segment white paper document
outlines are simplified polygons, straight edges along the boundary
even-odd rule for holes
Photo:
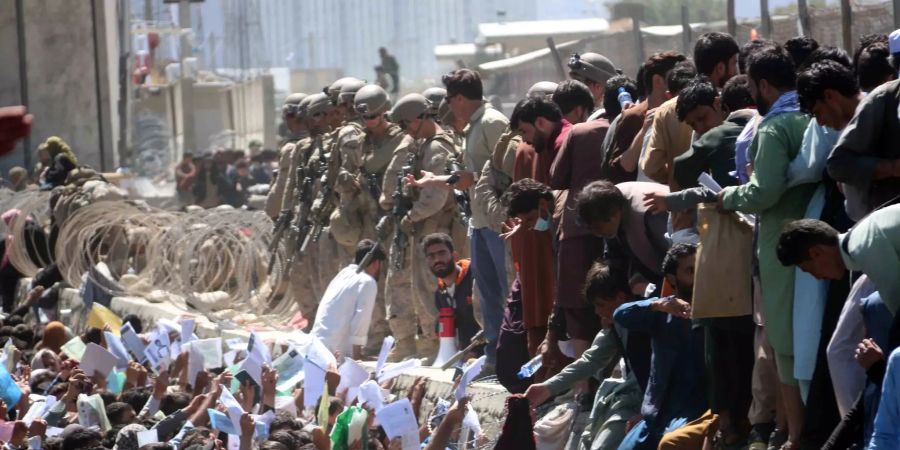
[[[420,444],[418,437],[418,427],[415,415],[411,404],[409,400],[405,398],[400,400],[386,405],[376,412],[376,417],[383,428],[387,436],[392,439],[401,436],[404,449],[410,448],[411,449],[418,448]]]
[[[119,361],[116,356],[97,344],[89,343],[86,348],[81,361],[80,367],[89,378],[98,373],[106,378]]]
[[[467,387],[480,373],[485,362],[486,356],[482,356],[465,368],[459,384],[456,390],[455,396],[458,402],[465,397]]]

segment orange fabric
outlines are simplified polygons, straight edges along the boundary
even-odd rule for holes
[[[470,259],[461,259],[455,263],[461,268],[455,281],[455,284],[461,284],[469,269],[470,265]],[[446,288],[443,278],[438,278],[438,287],[442,290]]]

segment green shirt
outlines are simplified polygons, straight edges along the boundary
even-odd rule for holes
[[[848,232],[840,236],[841,255],[848,270],[863,272],[874,282],[884,302],[893,314],[897,314],[900,303],[900,257],[900,205],[891,205],[872,213],[859,222]]]
[[[787,356],[793,355],[793,315],[794,267],[784,267],[778,259],[775,251],[782,228],[789,222],[804,217],[809,202],[816,188],[816,182],[788,188],[788,168],[790,163],[798,154],[810,117],[799,112],[787,112],[765,120],[759,127],[750,149],[753,160],[753,172],[747,184],[724,188],[723,202],[726,209],[758,214],[759,222],[757,252],[759,262],[763,312],[767,334],[776,353]]]

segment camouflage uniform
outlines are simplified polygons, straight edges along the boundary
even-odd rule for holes
[[[437,313],[433,298],[436,281],[425,260],[421,247],[422,239],[429,234],[437,232],[450,234],[454,221],[458,221],[456,201],[448,190],[440,188],[415,189],[404,187],[413,200],[412,209],[406,214],[413,223],[413,230],[406,230],[408,243],[401,270],[396,269],[394,260],[389,262],[386,290],[388,303],[388,318],[394,338],[398,341],[415,338],[417,322],[422,332],[421,337],[436,344],[435,328]],[[385,176],[384,188],[380,203],[386,210],[394,207],[391,195],[397,188],[398,177],[404,165],[411,165],[414,174],[421,170],[440,173],[446,171],[453,149],[453,142],[450,136],[444,133],[425,139],[420,145],[413,145],[406,148],[398,148]],[[392,241],[391,258],[397,258],[398,250]]]

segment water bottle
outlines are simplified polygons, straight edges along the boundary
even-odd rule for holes
[[[623,87],[618,87],[618,101],[623,109],[627,106],[634,103],[633,99],[630,93]]]
[[[522,366],[520,370],[517,374],[518,379],[525,379],[531,377],[535,372],[541,368],[542,364],[542,356],[539,354]]]

